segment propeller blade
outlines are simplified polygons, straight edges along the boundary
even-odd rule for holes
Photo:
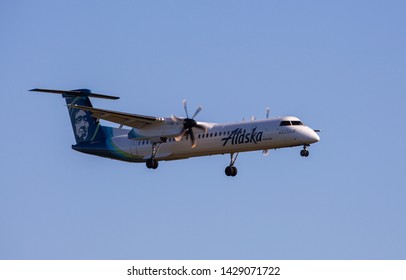
[[[205,130],[206,132],[209,128],[210,129],[214,126],[206,123],[198,122],[197,123],[195,127],[201,129]]]
[[[193,116],[192,119],[194,119],[199,112],[203,109],[201,106],[199,106]]]
[[[196,140],[192,129],[187,130],[189,131],[191,142],[192,143],[191,148],[197,147],[195,146],[197,145]]]
[[[171,115],[171,119],[175,122],[182,122],[185,120],[182,118],[180,118],[174,115]]]
[[[206,132],[207,132],[208,128],[205,126],[197,124],[198,125],[194,126],[195,128],[200,129]]]
[[[187,118],[189,118],[187,108],[187,102],[185,98],[182,102],[184,109],[186,113]]]
[[[182,140],[187,131],[183,129],[182,131],[178,136],[174,137],[175,141],[179,142],[180,141]]]
[[[196,147],[197,143],[193,130],[193,128],[194,128],[206,131],[210,128],[212,128],[212,125],[209,125],[205,123],[198,123],[193,119],[203,110],[202,106],[198,106],[192,118],[189,118],[187,107],[187,102],[185,98],[182,102],[186,114],[186,118],[180,118],[174,115],[171,116],[172,121],[180,123],[183,123],[183,127],[182,131],[179,135],[174,138],[177,141],[181,141],[186,135],[186,137],[190,136],[191,144],[192,148]]]

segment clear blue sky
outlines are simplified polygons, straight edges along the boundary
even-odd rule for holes
[[[404,1],[241,1],[70,1],[3,1],[0,5],[0,80],[2,100],[0,114],[2,127],[0,151],[0,259],[406,259],[405,103],[406,99],[406,5]],[[219,122],[236,121],[253,116],[265,117],[265,107],[270,106],[272,116],[296,115],[313,128],[323,130],[320,142],[310,148],[311,156],[306,159],[299,157],[300,147],[273,151],[266,158],[259,152],[240,154],[236,164],[240,171],[236,178],[225,177],[224,170],[230,159],[227,155],[161,163],[157,170],[148,170],[144,164],[133,164],[84,155],[71,150],[74,139],[64,100],[56,95],[27,92],[36,87],[68,89],[89,88],[96,92],[121,96],[119,101],[94,100],[94,106],[127,112],[160,116],[183,115],[181,100],[187,98],[191,112],[200,104],[204,107],[198,120]]]

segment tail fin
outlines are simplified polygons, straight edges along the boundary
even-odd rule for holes
[[[69,114],[71,121],[73,130],[77,144],[84,142],[88,142],[100,140],[104,139],[105,137],[103,130],[100,127],[100,123],[96,118],[92,117],[90,112],[82,110],[69,106],[68,107]],[[89,97],[103,98],[108,99],[118,99],[119,97],[110,96],[106,95],[91,93],[91,91],[87,89],[81,89],[69,91],[60,90],[44,89],[32,89],[31,91],[43,92],[52,93],[62,94],[62,97],[65,98],[67,105],[75,104],[88,107],[92,107]]]
[[[99,131],[100,126],[99,121],[91,116],[90,112],[82,110],[68,106],[69,115],[71,120],[73,130],[77,144],[83,142],[88,142],[98,140],[104,139],[104,134],[101,129]],[[67,105],[74,104],[90,107],[92,107],[91,101],[88,97],[80,96],[72,96],[64,94],[63,96],[65,99]]]

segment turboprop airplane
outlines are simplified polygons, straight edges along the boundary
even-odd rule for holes
[[[266,119],[227,123],[213,123],[196,121],[195,117],[203,108],[199,106],[191,118],[189,116],[185,99],[182,103],[187,117],[159,117],[140,115],[95,108],[91,105],[90,98],[119,99],[119,97],[94,93],[87,89],[67,90],[42,89],[37,88],[30,91],[60,94],[66,101],[76,141],[72,149],[84,153],[113,159],[131,162],[145,162],[148,169],[157,169],[159,161],[184,159],[192,157],[225,154],[230,154],[230,163],[225,169],[225,175],[230,176],[237,176],[237,170],[235,164],[238,154],[242,152],[261,150],[267,155],[268,150],[290,147],[303,146],[299,154],[303,157],[309,157],[309,152],[307,148],[320,140],[316,130],[304,125],[300,119],[292,116],[269,118],[269,110]],[[99,119],[119,124],[118,128],[100,125]],[[124,125],[130,129],[123,129]]]

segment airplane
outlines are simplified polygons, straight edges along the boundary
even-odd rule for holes
[[[308,147],[312,144],[320,141],[319,130],[314,130],[307,126],[297,117],[289,116],[269,118],[269,109],[267,109],[266,119],[260,120],[252,119],[248,121],[224,123],[213,123],[196,121],[195,118],[202,109],[200,105],[193,115],[189,117],[186,100],[182,102],[187,117],[160,117],[140,115],[95,108],[91,104],[90,98],[99,98],[116,100],[120,97],[95,93],[88,89],[62,90],[35,88],[29,91],[61,94],[66,101],[76,142],[71,149],[84,153],[112,159],[130,162],[144,162],[149,169],[156,169],[160,161],[178,160],[193,157],[230,154],[230,163],[225,169],[225,175],[233,177],[237,175],[237,169],[235,163],[240,152],[261,151],[267,156],[269,149],[276,149],[300,146],[304,147],[300,152],[301,157],[309,157]],[[119,124],[118,128],[101,125],[100,119]]]

